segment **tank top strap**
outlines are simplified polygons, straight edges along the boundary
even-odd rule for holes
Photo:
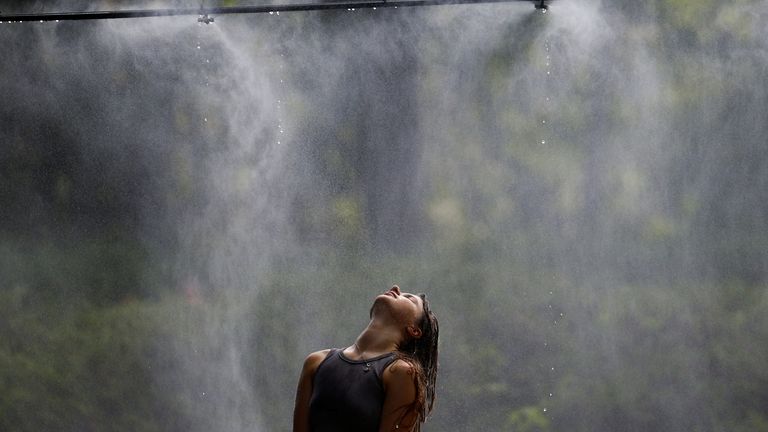
[[[396,359],[395,353],[393,352],[388,355],[383,356],[376,359],[372,361],[372,368],[376,374],[379,379],[383,379],[383,373]]]
[[[317,367],[317,369],[318,369],[328,362],[336,353],[340,351],[340,349],[336,348],[330,348],[329,351],[326,356],[320,363]]]

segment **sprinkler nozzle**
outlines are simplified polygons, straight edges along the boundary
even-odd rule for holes
[[[545,2],[545,0],[538,0],[534,5],[537,10],[542,10],[540,11],[545,12],[548,10],[548,6]]]
[[[197,22],[198,21],[200,23],[210,24],[210,23],[214,22],[214,18],[209,16],[208,14],[201,14],[198,18]]]

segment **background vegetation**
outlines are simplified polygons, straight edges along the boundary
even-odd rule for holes
[[[543,431],[768,431],[768,152],[768,42],[765,1],[613,1],[553,28],[533,13],[470,35],[461,15],[432,11],[387,12],[385,23],[403,34],[380,37],[375,15],[292,15],[279,25],[258,21],[273,39],[251,43],[263,66],[282,62],[279,88],[276,76],[264,77],[282,100],[280,109],[256,111],[263,141],[279,139],[274,122],[289,130],[290,150],[277,161],[269,151],[237,153],[234,103],[201,88],[207,80],[230,96],[253,82],[239,82],[233,54],[211,54],[213,65],[189,70],[185,61],[194,45],[163,51],[162,63],[150,53],[161,41],[148,39],[138,50],[100,27],[68,25],[51,32],[3,24],[0,33],[12,51],[3,66],[0,155],[0,431],[289,430],[295,384],[302,358],[313,349],[349,344],[364,325],[371,297],[392,283],[429,294],[441,323],[441,370],[436,413],[424,430]],[[4,12],[46,10],[52,5],[7,2]],[[247,177],[260,160],[268,160],[280,173]],[[355,46],[349,36],[366,34],[382,44]],[[254,215],[252,189],[268,190]],[[141,2],[103,2],[103,7],[141,7]],[[60,2],[57,7],[77,10],[79,2]],[[348,52],[330,48],[352,42]],[[588,30],[573,27],[584,18]],[[83,76],[106,79],[98,85]]]

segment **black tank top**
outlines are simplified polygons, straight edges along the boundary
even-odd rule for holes
[[[366,360],[351,360],[344,356],[341,349],[333,349],[318,367],[315,373],[309,411],[311,432],[378,432],[385,395],[382,380],[384,370],[395,360],[394,352]]]

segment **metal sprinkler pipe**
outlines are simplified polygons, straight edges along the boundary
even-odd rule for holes
[[[324,10],[388,8],[430,6],[438,6],[468,4],[506,3],[515,2],[533,2],[536,9],[548,9],[547,3],[552,0],[378,0],[376,1],[347,1],[322,3],[280,4],[253,6],[212,7],[195,9],[189,8],[101,11],[67,12],[59,12],[4,15],[0,12],[0,22],[22,22],[45,21],[117,19],[171,16],[198,16],[198,22],[209,24],[214,21],[213,15],[267,13]]]

